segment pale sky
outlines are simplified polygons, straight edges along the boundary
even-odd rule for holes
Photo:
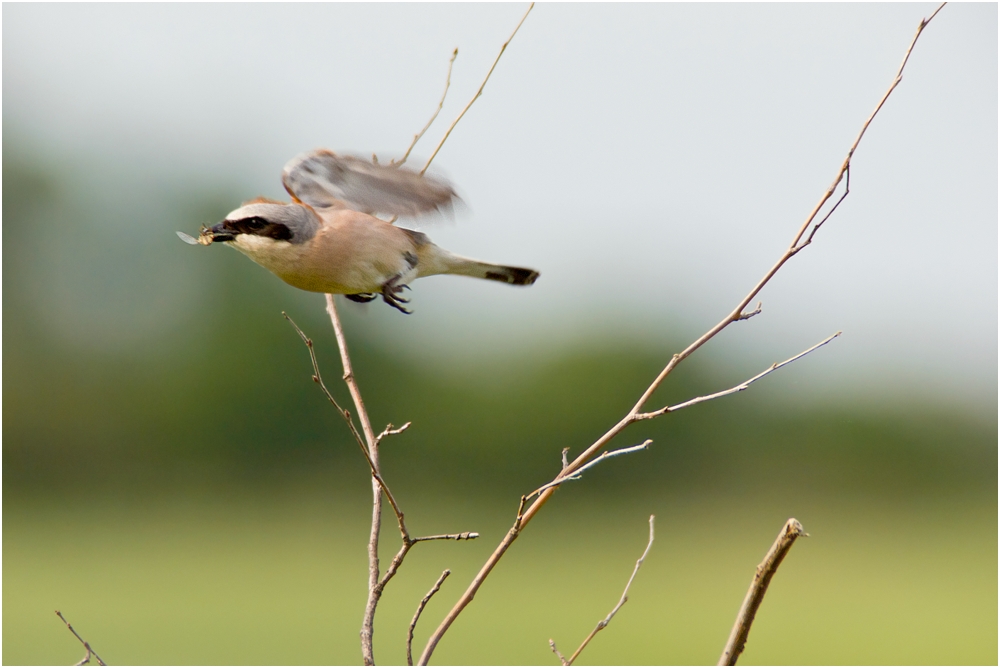
[[[667,332],[695,336],[723,317],[774,262],[831,181],[864,120],[890,83],[921,18],[936,4],[538,4],[510,45],[488,85],[434,162],[438,173],[451,179],[465,202],[452,221],[418,224],[438,244],[464,255],[540,269],[538,284],[523,290],[450,277],[429,278],[413,285],[415,315],[405,318],[381,304],[367,307],[373,335],[441,358],[559,348],[596,332],[627,340],[659,340]],[[88,192],[87,210],[67,218],[100,234],[128,234],[129,246],[80,255],[72,242],[56,239],[39,253],[39,308],[77,337],[110,340],[95,288],[128,275],[136,294],[121,296],[125,328],[116,320],[116,346],[165,338],[211,300],[198,286],[197,267],[230,250],[183,247],[173,234],[208,221],[161,215],[157,204],[204,193],[235,193],[218,215],[259,194],[281,198],[280,169],[295,154],[318,147],[388,158],[400,155],[438,103],[451,49],[460,48],[444,110],[415,152],[418,167],[474,92],[526,4],[165,4],[5,4],[3,10],[3,126],[6,151],[76,175],[76,192]],[[796,353],[840,329],[844,337],[809,359],[808,391],[919,393],[945,402],[997,400],[997,4],[952,4],[944,9],[921,36],[900,85],[870,129],[853,162],[851,195],[809,248],[784,269],[762,295],[764,314],[737,326],[706,351],[751,372]],[[271,294],[276,311],[322,303],[289,287]],[[142,263],[128,249],[147,248]]]

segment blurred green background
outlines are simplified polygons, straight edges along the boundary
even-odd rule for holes
[[[4,155],[4,663],[71,663],[81,650],[51,612],[58,607],[110,663],[355,663],[365,589],[368,486],[365,466],[336,414],[311,381],[307,352],[275,305],[284,307],[314,339],[330,387],[347,403],[321,296],[293,293],[233,252],[220,252],[199,267],[212,300],[164,343],[85,348],[74,334],[52,327],[32,304],[39,246],[60,227],[67,179]],[[716,660],[755,566],[788,516],[800,518],[812,537],[797,543],[772,585],[745,653],[745,663],[995,663],[997,656],[997,429],[992,415],[923,405],[837,401],[804,404],[791,396],[811,380],[808,357],[741,393],[630,428],[616,445],[655,439],[650,450],[607,462],[559,492],[515,545],[434,655],[439,663],[553,663],[547,639],[570,651],[613,606],[646,539],[648,514],[657,515],[657,540],[625,607],[582,657],[584,663],[706,663]],[[377,660],[401,663],[406,626],[419,599],[446,566],[454,574],[428,608],[416,638],[424,639],[510,525],[518,497],[554,476],[562,447],[578,452],[623,414],[689,332],[673,332],[660,344],[586,337],[553,350],[539,344],[529,356],[462,358],[452,366],[424,363],[415,344],[380,345],[368,310],[343,307],[357,373],[375,424],[414,422],[410,430],[383,445],[384,470],[416,534],[478,530],[477,542],[423,544],[414,549],[382,601],[376,625]],[[730,386],[743,379],[732,370],[704,364],[695,356],[653,398],[657,405]],[[166,218],[219,216],[206,196],[203,211],[161,210]],[[172,262],[190,263],[195,254],[179,243],[162,246]],[[382,554],[387,561],[397,547],[395,528],[387,521]],[[88,245],[85,207],[77,220],[80,249]],[[110,286],[113,319],[122,299]]]
[[[313,339],[329,387],[348,403],[322,296],[296,292],[228,248],[193,249],[176,240],[258,194],[278,196],[281,161],[320,145],[359,151],[404,146],[437,102],[449,49],[461,46],[444,121],[464,106],[524,8],[510,5],[18,5],[4,6],[3,288],[3,663],[72,664],[83,650],[52,613],[58,608],[110,664],[359,664],[358,634],[365,597],[370,490],[366,466],[338,417],[312,382],[307,350],[280,313],[286,310]],[[547,641],[570,653],[617,601],[656,516],[656,541],[621,612],[581,655],[580,664],[703,664],[717,661],[752,575],[785,520],[796,516],[812,536],[797,542],[772,583],[741,664],[997,664],[996,126],[996,5],[956,5],[943,11],[917,47],[906,78],[856,154],[857,187],[820,238],[767,288],[763,315],[726,332],[681,366],[652,400],[655,406],[726,388],[842,329],[844,337],[740,393],[629,428],[614,447],[654,439],[649,450],[607,461],[558,492],[511,549],[433,655],[439,664],[558,664]],[[376,660],[401,664],[407,626],[417,603],[445,567],[454,571],[416,628],[417,650],[510,527],[520,497],[556,475],[562,447],[578,453],[621,417],[670,357],[720,318],[768,267],[823,187],[893,72],[925,7],[908,5],[573,5],[537,6],[477,104],[439,157],[470,205],[457,222],[423,229],[456,252],[539,267],[543,278],[528,291],[446,277],[414,285],[414,316],[404,317],[379,303],[341,307],[356,371],[376,428],[412,421],[413,427],[383,444],[383,468],[415,535],[477,530],[476,542],[418,544],[386,591],[375,623]],[[382,564],[399,548],[394,523],[385,521]],[[296,101],[254,92],[295,90]]]

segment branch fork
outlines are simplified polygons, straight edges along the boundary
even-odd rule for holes
[[[628,426],[637,421],[654,418],[692,405],[744,390],[753,382],[820,347],[839,336],[839,332],[800,354],[782,363],[774,365],[760,374],[728,390],[703,397],[698,397],[674,406],[667,406],[653,412],[643,412],[644,407],[669,374],[683,361],[731,324],[758,315],[760,307],[747,313],[747,308],[785,263],[811,243],[820,229],[833,214],[849,193],[849,174],[852,158],[867,129],[902,78],[903,70],[922,31],[942,8],[942,3],[931,16],[921,21],[892,83],[862,127],[831,185],[802,224],[784,253],[730,313],[681,352],[676,354],[642,394],[632,409],[614,426],[561,470],[557,479],[560,483],[543,486],[532,503],[525,509],[528,496],[522,499],[514,525],[488,559],[455,605],[429,639],[419,660],[420,666],[428,663],[437,645],[458,616],[472,600],[486,578],[533,516],[542,508],[560,484],[582,469],[595,455]],[[834,194],[842,180],[846,182],[844,192],[825,216],[816,223],[817,216]]]

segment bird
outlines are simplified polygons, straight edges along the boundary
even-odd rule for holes
[[[424,233],[400,227],[373,215],[379,213],[395,216],[415,215],[451,207],[457,196],[451,185],[442,179],[425,176],[408,168],[321,149],[299,154],[284,166],[282,181],[292,203],[261,197],[246,202],[212,227],[203,226],[197,238],[178,230],[177,235],[192,246],[221,243],[234,248],[290,285],[306,291],[344,295],[349,300],[364,303],[381,297],[385,303],[405,314],[411,313],[401,293],[417,278],[442,274],[462,275],[522,286],[532,285],[540,275],[536,270],[479,261],[456,255],[432,243]]]

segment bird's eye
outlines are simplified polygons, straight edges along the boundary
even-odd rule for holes
[[[247,227],[252,230],[261,230],[267,226],[267,221],[259,217],[252,217],[248,219],[247,218],[246,223]]]

